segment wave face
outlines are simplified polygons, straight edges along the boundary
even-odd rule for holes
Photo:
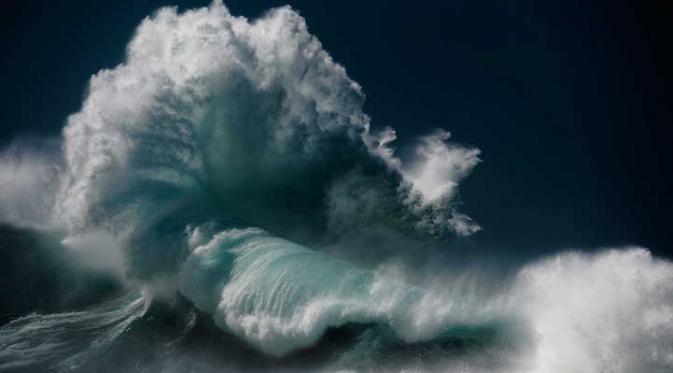
[[[77,255],[80,265],[115,275],[129,289],[105,302],[70,312],[34,314],[14,319],[0,327],[0,370],[115,371],[119,359],[128,362],[127,370],[158,371],[259,370],[376,370],[584,372],[670,371],[673,367],[673,265],[640,248],[604,251],[596,254],[566,253],[523,265],[508,276],[484,275],[480,271],[443,265],[453,238],[469,236],[481,227],[458,209],[457,185],[480,161],[479,150],[449,142],[450,134],[442,129],[418,139],[408,157],[399,157],[392,146],[396,133],[390,127],[375,129],[362,109],[364,95],[360,86],[324,51],[319,41],[308,32],[304,19],[288,7],[274,9],[254,21],[234,16],[217,0],[210,7],[178,13],[177,8],[162,8],[141,23],[129,44],[124,63],[93,75],[81,110],[69,117],[58,147],[18,143],[0,154],[0,222],[61,236],[59,248]]]
[[[276,355],[283,355],[291,351],[314,344],[326,329],[350,323],[371,324],[385,324],[393,329],[397,336],[408,342],[431,339],[443,333],[443,327],[467,318],[459,308],[430,298],[420,289],[391,277],[365,270],[253,228],[240,230],[236,229],[219,232],[208,241],[193,248],[181,271],[181,291],[200,309],[213,315],[217,324],[241,336],[263,351]]]

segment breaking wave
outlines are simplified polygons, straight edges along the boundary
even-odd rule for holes
[[[284,365],[288,369],[314,369],[581,372],[668,371],[673,368],[673,265],[640,248],[604,251],[596,254],[565,253],[525,265],[507,277],[473,277],[469,269],[438,271],[416,266],[417,258],[433,258],[456,237],[470,236],[481,228],[459,209],[458,184],[480,162],[478,149],[450,142],[450,133],[440,129],[417,140],[411,154],[401,158],[393,148],[394,129],[373,127],[362,109],[364,94],[308,31],[304,19],[288,7],[274,9],[254,21],[234,16],[217,0],[210,7],[179,13],[176,8],[162,8],[142,22],[129,44],[125,63],[93,75],[81,110],[68,118],[59,150],[37,146],[15,146],[0,154],[0,220],[8,224],[61,234],[61,249],[74,251],[86,264],[118,275],[130,290],[99,304],[73,312],[28,315],[11,320],[0,328],[0,370],[81,370],[90,368],[93,360],[134,342],[130,335],[162,317],[147,310],[182,298],[175,335],[155,337],[163,341],[153,346],[179,365],[136,360],[128,369],[158,371],[204,371],[210,363],[236,370],[261,367],[187,353],[181,343],[194,333],[196,320],[208,319],[230,339],[219,348],[239,348],[251,360]],[[302,366],[302,352],[322,357],[322,349],[329,351],[321,362]],[[335,347],[327,342],[337,332]]]

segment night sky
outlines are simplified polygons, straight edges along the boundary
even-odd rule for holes
[[[572,248],[588,249],[629,244],[645,245],[659,255],[673,256],[671,222],[673,203],[671,195],[673,160],[673,98],[671,94],[673,49],[668,37],[673,19],[673,7],[636,1],[448,1],[306,1],[288,1],[306,18],[310,30],[338,62],[345,66],[350,76],[362,85],[367,96],[365,107],[375,126],[393,125],[399,132],[400,142],[439,126],[451,131],[455,141],[481,148],[483,162],[461,185],[462,209],[485,228],[471,239],[474,245],[497,250],[506,255],[534,255],[554,250]],[[4,0],[1,6],[3,56],[0,69],[3,108],[0,112],[0,140],[4,146],[17,136],[58,135],[68,114],[78,111],[90,76],[105,67],[111,68],[123,61],[125,46],[138,23],[159,6],[178,4],[181,10],[206,5],[208,1],[42,1]],[[268,8],[289,2],[236,0],[225,2],[233,14],[254,18]]]

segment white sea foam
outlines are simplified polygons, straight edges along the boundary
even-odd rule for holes
[[[590,255],[575,253],[564,253],[522,269],[517,284],[523,314],[536,333],[534,361],[534,372],[664,372],[673,370],[673,263],[655,258],[645,249],[633,248],[622,250],[610,250]]]

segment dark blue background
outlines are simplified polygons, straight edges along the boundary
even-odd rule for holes
[[[671,256],[672,167],[673,111],[671,88],[672,50],[668,36],[673,14],[671,5],[635,1],[378,1],[288,1],[306,17],[310,29],[339,63],[345,65],[350,76],[363,85],[368,98],[365,107],[376,125],[393,125],[404,139],[438,126],[451,130],[455,140],[482,148],[484,161],[462,185],[464,210],[486,228],[473,239],[474,244],[510,255],[528,255],[549,250],[631,244],[646,245],[658,253]],[[0,68],[3,108],[0,112],[0,140],[5,144],[17,135],[58,134],[67,115],[79,109],[88,79],[102,67],[112,67],[123,61],[125,46],[137,24],[155,9],[169,1],[38,1],[4,0],[1,13],[3,57]],[[226,3],[233,14],[253,17],[285,1],[255,1],[233,0]],[[182,9],[208,4],[204,1],[172,1]]]

